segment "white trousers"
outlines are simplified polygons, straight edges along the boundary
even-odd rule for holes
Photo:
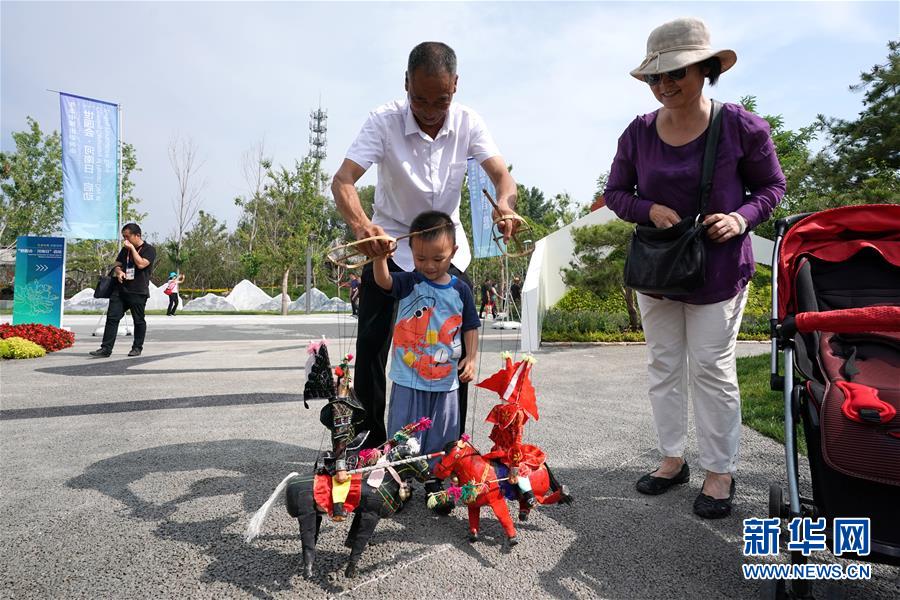
[[[741,403],[735,363],[735,345],[747,297],[747,287],[732,298],[715,304],[695,305],[668,299],[657,299],[638,292],[637,296],[648,350],[649,393],[661,454],[668,457],[683,457],[688,429],[688,388],[694,405],[694,420],[698,440],[701,468],[718,473],[731,473],[737,469],[741,424]]]

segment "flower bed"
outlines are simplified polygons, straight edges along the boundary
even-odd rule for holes
[[[0,325],[0,339],[6,339],[16,337],[31,341],[37,344],[47,351],[52,352],[67,348],[73,345],[75,337],[73,333],[51,325],[35,324],[28,324],[12,325],[4,323]]]

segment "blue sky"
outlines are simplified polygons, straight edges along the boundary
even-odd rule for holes
[[[49,88],[121,103],[124,109],[124,139],[135,145],[142,172],[134,176],[141,210],[150,213],[143,227],[160,237],[171,234],[176,181],[166,155],[172,136],[192,137],[204,159],[203,208],[234,227],[240,214],[232,199],[248,190],[241,168],[243,153],[261,140],[276,163],[290,164],[308,151],[308,112],[321,100],[329,115],[327,172],[334,173],[370,109],[403,95],[403,75],[408,52],[418,41],[443,40],[458,52],[460,81],[456,99],[482,114],[518,181],[551,194],[567,191],[579,202],[590,202],[597,177],[609,168],[620,133],[635,115],[658,108],[650,90],[627,73],[643,59],[647,34],[659,23],[680,16],[698,16],[708,21],[716,47],[735,49],[739,61],[708,94],[724,102],[755,94],[760,112],[783,115],[790,129],[808,125],[820,114],[852,119],[862,108],[861,95],[848,90],[862,72],[885,60],[888,40],[900,37],[900,2],[756,2],[653,3],[649,2],[352,3],[264,2],[44,3],[0,2],[0,135],[3,151],[12,149],[11,132],[24,129],[26,114],[36,118],[45,130],[59,129],[58,99]],[[375,183],[374,168],[361,181]]]

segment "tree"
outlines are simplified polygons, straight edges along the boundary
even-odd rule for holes
[[[14,153],[0,153],[0,226],[0,247],[11,248],[19,235],[48,235],[58,230],[63,210],[62,196],[61,139],[59,133],[55,131],[48,135],[43,134],[36,120],[27,116],[27,130],[12,133],[16,148]]]
[[[172,203],[175,216],[175,236],[165,248],[171,254],[177,272],[186,257],[182,255],[183,242],[184,236],[196,217],[201,203],[200,193],[205,185],[205,180],[198,181],[199,173],[204,161],[199,159],[197,147],[191,138],[181,139],[176,137],[171,140],[168,149],[169,159],[177,180],[177,193]]]
[[[830,136],[830,150],[837,159],[836,163],[840,167],[837,174],[849,184],[858,184],[877,175],[880,169],[900,170],[900,98],[897,94],[900,83],[900,41],[889,41],[887,63],[873,66],[870,70],[861,74],[859,83],[850,86],[850,90],[855,92],[864,91],[863,108],[856,120],[851,121],[835,118],[828,119],[819,114],[818,126]]]
[[[228,287],[233,284],[233,278],[236,265],[235,257],[229,255],[230,245],[229,235],[225,223],[219,221],[212,215],[201,209],[193,226],[184,236],[183,242],[186,258],[183,269],[191,278],[191,287],[201,288],[218,287]]]
[[[630,326],[635,331],[640,330],[640,324],[634,291],[625,286],[623,277],[625,260],[633,226],[621,220],[615,220],[604,224],[581,227],[577,227],[572,230],[574,243],[574,260],[570,264],[572,268],[563,270],[564,278],[567,285],[587,289],[602,297],[617,289],[624,298]]]
[[[266,175],[272,164],[271,159],[265,156],[264,139],[244,152],[242,159],[242,168],[248,188],[248,193],[246,197],[238,196],[234,201],[236,205],[242,207],[244,211],[236,229],[235,238],[242,249],[239,259],[246,277],[256,283],[262,266],[262,260],[256,247],[256,238],[258,233],[259,221],[257,214],[259,207],[262,203],[261,198],[265,187]]]
[[[266,173],[267,181],[256,211],[256,217],[259,221],[258,248],[264,265],[282,276],[282,314],[287,315],[289,273],[294,265],[305,261],[305,254],[308,247],[313,251],[313,255],[317,257],[322,253],[315,250],[326,249],[334,233],[335,220],[329,216],[329,209],[335,212],[321,192],[327,177],[320,169],[318,160],[307,156],[301,161],[296,161],[293,170],[285,167],[269,168]]]
[[[521,184],[517,184],[517,204],[516,211],[527,220],[535,230],[536,238],[541,238],[571,223],[587,212],[567,192],[559,193],[548,200],[541,190],[535,187],[528,188]]]
[[[255,239],[258,227],[255,216],[257,205],[251,201],[259,198],[263,190],[267,171],[271,166],[271,160],[265,157],[264,139],[244,153],[242,160],[243,171],[249,194],[251,211],[250,227],[247,235],[248,247],[248,252],[252,254]]]

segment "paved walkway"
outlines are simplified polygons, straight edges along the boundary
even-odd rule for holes
[[[534,377],[542,419],[528,428],[528,438],[544,447],[559,478],[568,484],[579,501],[572,507],[542,507],[520,529],[520,545],[508,550],[497,522],[484,512],[482,542],[468,545],[464,510],[444,519],[429,515],[420,492],[398,518],[382,521],[362,559],[360,577],[347,581],[342,573],[348,551],[341,545],[349,525],[325,523],[319,545],[318,578],[309,582],[301,579],[297,526],[277,504],[257,541],[247,545],[241,537],[248,519],[287,472],[308,470],[324,439],[316,408],[304,410],[300,397],[305,340],[345,325],[312,317],[152,317],[144,356],[128,359],[129,339],[120,339],[112,359],[89,359],[86,353],[99,345],[90,335],[97,316],[72,318],[78,341],[74,348],[37,360],[0,363],[2,481],[0,524],[2,573],[0,596],[7,598],[285,598],[345,596],[353,598],[545,598],[761,598],[766,586],[741,578],[741,518],[765,517],[769,481],[784,480],[782,447],[752,431],[744,431],[735,516],[719,522],[703,522],[689,512],[702,480],[660,497],[642,497],[633,490],[634,481],[655,463],[653,432],[645,394],[644,347],[553,348],[540,351]],[[900,592],[897,570],[876,566],[872,581],[818,583],[817,598],[896,598]],[[507,332],[488,341],[481,370],[484,377],[499,365],[498,349],[514,347],[516,336]],[[476,410],[475,443],[487,448],[485,417],[493,399],[481,392],[469,402]],[[740,345],[741,353],[766,352],[766,345]],[[696,445],[692,442],[687,459],[696,463]],[[817,561],[834,560],[824,552]]]

